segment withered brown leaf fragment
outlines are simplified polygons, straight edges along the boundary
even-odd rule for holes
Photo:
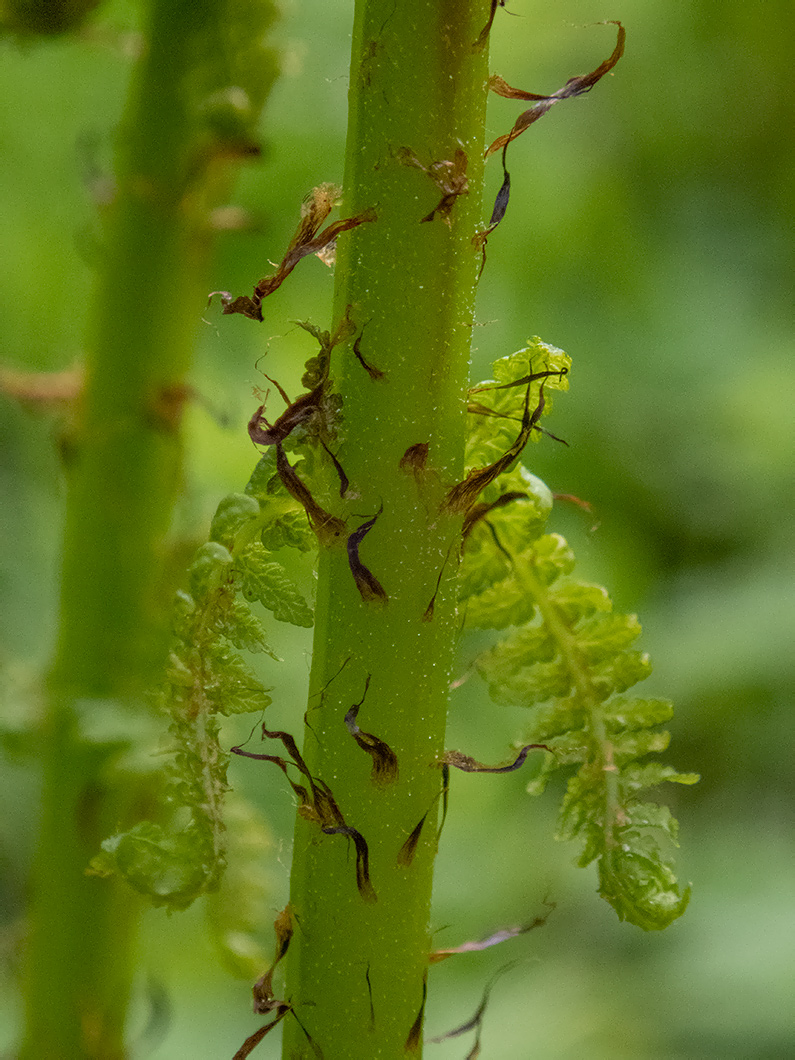
[[[320,231],[321,226],[340,197],[340,189],[333,185],[325,184],[314,189],[306,198],[302,206],[299,224],[276,271],[262,278],[256,285],[252,296],[243,296],[233,299],[226,292],[220,292],[224,314],[238,313],[258,321],[262,321],[262,300],[279,288],[301,259],[309,255],[320,253],[333,244],[341,233],[376,220],[376,212],[371,208],[356,216],[335,222]]]
[[[341,498],[345,498],[348,492],[350,482],[341,464],[333,452],[329,448],[324,441],[321,440],[321,444],[334,465],[336,471],[340,482],[340,487],[339,494]]]
[[[522,747],[514,761],[506,765],[491,767],[484,765],[470,756],[458,751],[445,751],[443,762],[464,772],[507,773],[519,769],[523,764],[531,750],[550,750],[546,744],[530,744]]]
[[[386,742],[372,734],[362,731],[356,721],[360,709],[364,702],[369,688],[372,674],[367,674],[364,693],[360,701],[352,705],[347,712],[344,719],[345,726],[360,748],[370,755],[372,762],[371,780],[374,784],[384,785],[394,782],[398,776],[398,760],[396,755]]]
[[[353,344],[353,352],[359,362],[374,381],[379,381],[385,378],[385,373],[381,370],[377,368],[366,360],[361,351],[360,345],[362,337],[362,333],[360,333],[355,340]]]
[[[507,505],[515,500],[527,498],[527,494],[520,491],[508,491],[489,504],[483,503],[476,503],[470,508],[465,517],[462,530],[462,541],[466,539],[476,524],[493,511]]]
[[[429,443],[425,442],[421,442],[408,447],[399,462],[399,469],[417,474],[425,469],[429,451]]]
[[[288,493],[304,507],[311,528],[317,536],[320,544],[330,546],[340,542],[345,534],[346,528],[344,521],[323,509],[314,499],[306,486],[301,480],[288,460],[281,442],[276,442],[276,467],[281,481]]]
[[[560,101],[578,96],[590,91],[599,80],[613,69],[624,52],[626,32],[620,21],[611,20],[603,24],[612,24],[618,27],[617,42],[614,50],[609,58],[605,60],[594,70],[589,73],[569,79],[563,87],[550,95],[535,94],[511,87],[498,75],[494,75],[490,78],[489,87],[492,91],[505,98],[535,101],[535,105],[521,114],[509,133],[497,138],[488,148],[486,152],[487,156],[505,147],[548,111],[554,105]]]
[[[248,425],[248,433],[254,443],[268,446],[283,442],[287,439],[294,429],[309,419],[319,410],[326,384],[322,383],[312,391],[300,395],[294,402],[288,404],[287,408],[272,425],[263,415],[265,406],[261,405],[252,416]]]
[[[274,959],[271,966],[255,984],[252,989],[254,1001],[254,1012],[258,1014],[264,1014],[271,1011],[280,1004],[274,997],[272,989],[272,980],[276,967],[286,954],[293,934],[291,909],[289,903],[278,915],[274,923],[274,928],[276,936],[276,949]]]
[[[355,828],[344,825],[324,826],[321,831],[328,835],[341,835],[353,840],[356,851],[356,868],[357,886],[363,899],[369,902],[375,902],[377,897],[371,882],[369,872],[369,852],[367,844],[363,836]]]
[[[520,431],[515,441],[503,456],[487,467],[470,471],[466,479],[452,488],[448,493],[444,505],[450,512],[466,513],[475,502],[482,490],[507,469],[521,453],[530,437],[532,430],[536,427],[545,406],[542,381],[540,388],[538,405],[531,415],[529,407],[530,390],[533,378],[528,382]]]
[[[497,981],[504,973],[516,966],[518,962],[513,961],[500,968],[487,984],[484,990],[481,1001],[473,1016],[463,1024],[443,1035],[427,1039],[427,1042],[435,1044],[464,1034],[472,1030],[476,1030],[476,1037],[472,1048],[467,1055],[466,1060],[477,1060],[481,1051],[481,1043],[482,1023],[488,1004],[491,992]]]
[[[468,178],[466,174],[468,163],[467,154],[460,148],[456,149],[453,160],[440,160],[425,166],[411,149],[404,147],[398,153],[399,160],[405,164],[418,168],[428,175],[433,182],[442,193],[442,197],[436,207],[421,219],[420,223],[432,222],[437,215],[451,228],[451,212],[457,198],[469,192]]]
[[[473,48],[478,48],[483,46],[488,39],[494,20],[496,14],[497,8],[505,6],[505,0],[491,0],[490,14],[487,22],[481,31],[477,39],[473,44]]]
[[[422,832],[424,826],[430,812],[430,808],[423,816],[411,832],[399,851],[396,862],[399,867],[409,867],[413,861]]]
[[[422,998],[418,1014],[408,1034],[404,1048],[408,1052],[415,1052],[420,1046],[422,1039],[422,1031],[425,1009],[427,998],[427,969],[423,977]]]
[[[284,1017],[289,1010],[290,1012],[290,1006],[285,1002],[278,1002],[275,1010],[277,1013],[274,1019],[269,1023],[265,1025],[248,1037],[240,1048],[234,1055],[233,1060],[246,1060],[254,1049],[264,1038]]]
[[[612,54],[590,73],[571,78],[562,88],[549,95],[535,94],[511,87],[498,75],[493,75],[489,81],[489,88],[496,94],[509,99],[517,99],[534,102],[532,107],[520,114],[510,132],[494,140],[486,150],[486,157],[502,149],[503,182],[496,197],[491,219],[486,230],[477,234],[475,239],[483,248],[485,264],[485,246],[488,236],[504,217],[510,197],[510,175],[506,166],[506,155],[508,145],[545,114],[558,102],[589,92],[599,80],[613,69],[624,52],[626,32],[620,21],[610,20],[602,24],[612,24],[618,27],[617,42]]]
[[[437,963],[457,954],[481,951],[520,936],[546,924],[549,917],[555,908],[555,904],[544,901],[548,911],[541,916],[536,917],[529,923],[521,926],[502,929],[482,940],[466,942],[459,946],[435,951],[429,955],[429,963]]]
[[[359,557],[359,548],[363,539],[370,531],[383,510],[383,504],[376,515],[361,525],[348,537],[347,546],[349,565],[357,587],[364,601],[378,601],[384,604],[388,603],[388,595],[377,579],[372,573],[361,561]]]

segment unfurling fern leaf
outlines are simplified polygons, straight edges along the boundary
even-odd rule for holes
[[[478,657],[475,664],[495,701],[529,707],[532,720],[521,742],[544,742],[549,748],[540,773],[528,790],[540,795],[554,770],[574,765],[559,817],[557,839],[578,839],[583,845],[579,865],[598,860],[599,890],[621,918],[648,930],[662,929],[685,911],[690,888],[680,888],[667,849],[676,844],[677,824],[666,807],[642,800],[641,794],[665,781],[692,785],[699,777],[640,759],[667,748],[669,735],[656,727],[670,718],[673,710],[667,700],[628,698],[623,694],[651,673],[647,655],[632,648],[641,631],[637,616],[615,614],[606,590],[571,577],[576,560],[562,536],[543,532],[553,501],[545,486],[518,465],[488,486],[467,531],[460,586],[466,624],[474,628],[508,630],[506,635]],[[482,416],[497,416],[508,425],[520,417],[524,396],[520,387],[505,387],[507,373],[517,380],[535,375],[539,403],[545,388],[566,386],[566,377],[544,374],[569,368],[564,354],[535,340],[524,350],[494,364],[500,390],[491,382],[472,389],[478,397],[470,439],[469,462],[494,460],[493,439],[483,431]]]
[[[216,890],[226,864],[227,840],[223,808],[226,793],[229,756],[219,742],[219,717],[263,710],[271,701],[266,689],[242,657],[241,652],[263,652],[277,658],[269,646],[262,625],[248,604],[259,600],[278,620],[304,626],[312,625],[312,610],[270,550],[288,542],[305,547],[309,532],[304,511],[281,487],[266,456],[259,462],[244,494],[232,494],[221,501],[212,522],[209,541],[199,549],[189,570],[189,590],[178,592],[174,610],[173,642],[164,686],[157,698],[169,721],[170,744],[166,760],[165,821],[142,821],[129,830],[106,839],[91,868],[98,873],[118,872],[137,890],[170,909],[187,908],[200,894]],[[234,938],[240,950],[240,935],[225,926],[217,936]],[[237,877],[246,879],[245,868],[237,864]],[[248,860],[255,865],[259,852],[254,851]]]

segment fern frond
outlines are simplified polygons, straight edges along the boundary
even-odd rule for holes
[[[524,469],[516,468],[488,487],[483,516],[468,533],[461,574],[461,596],[467,627],[508,631],[474,663],[496,701],[530,708],[532,721],[521,742],[544,742],[550,749],[529,791],[539,795],[556,769],[574,766],[560,812],[556,838],[578,840],[582,845],[581,866],[598,860],[599,890],[619,916],[647,930],[662,929],[685,910],[690,892],[679,885],[667,851],[677,840],[677,826],[666,807],[640,800],[641,794],[665,781],[692,785],[699,777],[641,759],[667,749],[670,735],[656,727],[670,719],[673,710],[666,700],[625,697],[624,693],[652,672],[647,654],[632,648],[642,629],[636,615],[615,614],[606,590],[572,577],[576,559],[562,536],[543,532],[550,507],[542,490]],[[495,377],[502,379],[518,369],[518,353],[495,364]],[[475,412],[471,440],[472,451],[484,458],[483,433]],[[568,369],[568,358],[556,350],[541,364]],[[493,390],[501,413],[508,393],[517,403],[520,395],[511,390]],[[497,503],[497,496],[510,490],[511,503]],[[534,340],[533,351],[551,349]]]
[[[250,604],[257,601],[273,612],[275,619],[303,626],[312,625],[312,610],[266,543],[278,547],[289,542],[304,548],[309,532],[304,511],[282,489],[268,455],[257,466],[245,492],[223,498],[211,523],[210,540],[200,547],[188,572],[188,590],[177,593],[173,615],[173,641],[164,683],[157,700],[168,719],[169,744],[162,821],[141,821],[128,831],[109,837],[91,866],[99,874],[117,873],[156,904],[173,909],[187,908],[198,895],[217,889],[226,865],[227,847],[224,807],[229,756],[219,743],[220,717],[262,710],[272,702],[266,689],[240,653],[266,653],[277,659]],[[228,937],[224,948],[233,952],[235,938],[245,952],[240,933],[223,927],[218,937]]]
[[[468,466],[491,463],[500,457],[516,438],[518,426],[521,422],[527,385],[530,381],[529,408],[536,408],[541,401],[542,391],[544,395],[544,414],[548,414],[552,407],[550,390],[568,390],[567,374],[572,360],[564,352],[534,337],[520,350],[493,363],[493,379],[484,381],[469,390],[470,426],[465,460]],[[538,440],[542,430],[538,427],[531,435],[532,440]]]

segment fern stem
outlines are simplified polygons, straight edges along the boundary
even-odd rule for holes
[[[407,1048],[419,1057],[429,939],[428,925],[447,696],[456,632],[454,580],[461,521],[440,511],[445,491],[462,477],[469,350],[479,252],[472,242],[480,217],[487,65],[485,49],[472,46],[488,18],[488,2],[455,0],[359,0],[355,14],[345,190],[345,211],[353,216],[373,206],[379,218],[340,239],[334,321],[349,313],[358,333],[342,350],[341,367],[331,375],[344,401],[336,453],[358,497],[344,508],[349,533],[378,515],[356,553],[389,599],[364,600],[353,577],[350,549],[321,548],[315,642],[304,755],[311,773],[329,786],[346,822],[366,840],[376,901],[365,901],[344,837],[321,833],[317,820],[297,819],[290,902],[296,926],[288,959],[287,995],[297,1017],[285,1020],[284,1057],[294,1060],[315,1055],[304,1029],[325,1055],[355,1060],[402,1060]],[[383,740],[398,757],[399,780],[380,787],[371,782],[371,761],[354,740],[343,719],[355,703],[361,728]],[[447,224],[442,213],[428,219],[445,194],[433,177],[433,163],[454,162],[457,150],[466,152],[468,192],[452,197]],[[428,445],[427,463],[400,462],[411,446]],[[406,856],[404,843],[427,814],[413,859]],[[356,356],[354,346],[384,376],[375,380]]]

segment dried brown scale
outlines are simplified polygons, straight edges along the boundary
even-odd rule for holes
[[[466,174],[468,160],[465,152],[460,147],[456,151],[453,161],[441,160],[425,166],[411,149],[403,147],[398,153],[399,160],[404,164],[418,168],[428,176],[442,193],[440,201],[419,223],[430,223],[438,214],[450,228],[452,224],[450,214],[457,198],[469,192],[468,180]]]
[[[367,361],[361,351],[360,344],[361,344],[362,334],[360,333],[355,340],[353,344],[353,352],[359,362],[374,381],[379,381],[385,378],[385,373],[381,370],[377,368]]]
[[[560,101],[578,96],[590,91],[601,78],[613,69],[623,54],[625,45],[626,31],[620,22],[611,20],[609,24],[618,26],[617,44],[610,57],[604,61],[592,72],[569,79],[563,87],[550,95],[535,94],[511,87],[498,75],[494,75],[490,78],[489,85],[490,90],[505,98],[535,101],[535,106],[522,113],[516,121],[510,133],[497,138],[487,149],[485,157],[505,147],[548,111],[554,105]]]
[[[543,915],[536,917],[529,923],[521,926],[502,929],[482,940],[466,942],[458,946],[439,950],[432,952],[429,957],[429,963],[437,963],[455,955],[472,952],[478,952],[518,937],[546,924],[549,917],[556,907],[555,903],[545,901],[548,910]]]
[[[277,1014],[272,1022],[265,1025],[248,1037],[240,1048],[234,1055],[233,1060],[245,1060],[270,1031],[274,1029],[278,1024],[291,1009],[289,1005],[285,1002],[278,1002]]]
[[[273,1011],[280,1003],[274,997],[272,987],[272,979],[277,966],[287,953],[293,933],[291,910],[289,904],[278,914],[274,924],[274,928],[276,936],[276,950],[273,962],[270,967],[254,985],[252,989],[254,1001],[254,1013],[263,1014]]]
[[[480,1002],[473,1016],[463,1024],[444,1034],[427,1040],[430,1043],[440,1043],[451,1038],[457,1037],[473,1030],[476,1030],[476,1038],[472,1048],[467,1055],[466,1060],[476,1060],[480,1056],[481,1048],[480,1042],[483,1020],[488,1004],[491,992],[498,979],[506,972],[515,966],[517,962],[513,961],[500,968],[486,985]]]
[[[505,0],[491,0],[490,12],[488,20],[473,45],[473,49],[481,47],[485,44],[489,37],[496,13],[498,7],[505,7]]]
[[[233,299],[227,292],[220,292],[224,314],[241,314],[257,321],[262,322],[262,301],[278,289],[300,260],[309,255],[321,253],[334,244],[339,235],[362,224],[375,221],[377,215],[371,208],[356,216],[335,222],[319,232],[320,227],[340,197],[340,189],[332,185],[321,185],[312,191],[303,204],[301,219],[282,260],[275,272],[264,277],[257,283],[251,297],[243,295]]]
[[[449,547],[443,563],[438,574],[435,589],[432,597],[423,614],[422,619],[423,623],[432,621],[435,610],[435,604],[439,591],[445,568],[450,556],[452,546]]]
[[[462,532],[462,541],[466,539],[476,524],[493,511],[517,500],[527,498],[527,494],[520,491],[508,491],[489,504],[479,503],[472,506],[465,517]]]
[[[484,765],[470,756],[458,751],[447,751],[444,755],[444,763],[465,772],[500,773],[507,773],[517,770],[522,766],[531,750],[538,750],[551,751],[546,744],[527,744],[521,748],[514,761],[503,766],[491,767]]]
[[[329,835],[342,835],[353,840],[356,852],[356,869],[357,887],[363,899],[368,902],[376,902],[377,896],[369,877],[369,853],[367,844],[360,832],[348,825],[322,826],[323,833]]]
[[[363,600],[377,602],[384,604],[388,603],[388,595],[378,580],[362,562],[359,556],[359,548],[363,539],[370,532],[383,509],[383,505],[374,517],[364,523],[349,535],[347,542],[349,565],[357,587]]]
[[[408,1034],[404,1047],[407,1052],[416,1052],[422,1042],[422,1031],[425,1009],[427,998],[427,969],[423,979],[422,998],[418,1014]]]
[[[448,512],[466,513],[475,502],[481,492],[504,471],[508,469],[513,462],[521,453],[543,412],[545,405],[542,382],[540,387],[538,404],[531,415],[529,408],[530,389],[532,384],[532,376],[528,382],[520,431],[515,441],[503,456],[485,468],[472,470],[464,481],[456,485],[448,492],[444,505]]]
[[[308,781],[310,791],[290,779],[287,770],[288,762],[282,757],[245,751],[242,747],[231,747],[232,753],[258,760],[274,762],[282,771],[299,799],[298,814],[320,825],[323,832],[328,835],[341,835],[353,840],[356,850],[356,871],[357,887],[365,901],[371,902],[377,900],[369,875],[369,852],[367,842],[358,830],[348,825],[328,785],[320,779],[312,776],[298,749],[295,739],[290,733],[279,730],[269,730],[262,725],[262,738],[279,739],[288,753],[292,763]]]
[[[252,416],[248,424],[248,433],[254,443],[269,446],[284,442],[296,427],[304,423],[320,410],[321,402],[328,384],[324,382],[313,390],[301,395],[271,424],[266,420],[263,414],[265,406],[261,405]]]
[[[420,442],[408,447],[399,462],[399,468],[402,470],[415,473],[425,470],[429,451],[429,443],[425,442]]]
[[[508,389],[526,385],[535,381],[555,376],[561,379],[568,374],[568,367],[548,370],[534,373],[532,371],[527,375],[518,379],[505,383],[485,383],[475,387],[470,388],[469,393],[472,394],[496,390]]]
[[[442,812],[437,837],[438,842],[447,816],[448,806],[450,769],[448,763],[442,762],[442,784],[440,792],[435,796],[429,808],[411,832],[399,851],[396,864],[400,867],[408,867],[412,862],[426,821],[438,799],[442,799]]]
[[[330,546],[341,542],[346,533],[346,526],[342,519],[328,512],[319,505],[288,461],[282,445],[276,442],[276,467],[281,481],[288,493],[304,507],[310,526],[321,544]]]
[[[371,779],[374,784],[383,785],[396,781],[398,777],[398,760],[396,755],[386,742],[372,734],[361,730],[357,723],[358,713],[365,700],[372,676],[368,673],[364,693],[360,701],[352,705],[347,712],[344,719],[345,726],[360,748],[370,755],[373,763],[371,775]]]
[[[493,75],[489,81],[489,89],[504,98],[534,101],[534,105],[517,118],[510,132],[499,137],[490,144],[485,153],[486,158],[497,151],[502,150],[503,181],[497,194],[489,224],[486,229],[475,234],[471,242],[482,248],[481,274],[486,262],[486,245],[490,234],[504,218],[510,198],[511,180],[506,164],[507,150],[509,144],[559,102],[588,92],[606,74],[612,70],[623,54],[625,44],[626,32],[620,21],[611,20],[603,24],[613,24],[619,27],[616,46],[610,57],[589,73],[572,78],[558,91],[549,95],[536,94],[513,88],[498,75]],[[489,23],[481,36],[485,42],[496,9],[493,5]]]
[[[429,809],[422,817],[400,849],[397,857],[396,864],[400,867],[409,867],[412,862],[426,821],[430,811]]]
[[[333,452],[329,448],[324,441],[321,440],[321,444],[334,465],[336,471],[340,481],[340,488],[339,493],[340,497],[344,499],[348,493],[350,482],[341,464]]]

